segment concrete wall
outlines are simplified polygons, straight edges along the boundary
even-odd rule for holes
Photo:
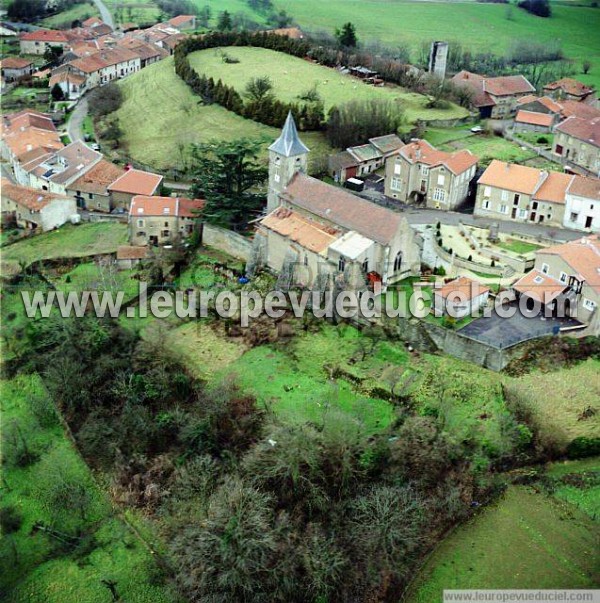
[[[253,241],[234,232],[209,224],[204,224],[202,242],[205,245],[216,248],[237,258],[247,261],[251,258],[253,249]]]

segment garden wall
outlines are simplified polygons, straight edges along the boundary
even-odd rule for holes
[[[253,240],[247,238],[232,231],[209,224],[203,224],[202,244],[215,248],[237,258],[247,261],[251,258],[253,249]]]

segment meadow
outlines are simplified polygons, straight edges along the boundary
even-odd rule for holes
[[[144,25],[156,23],[160,18],[161,12],[157,5],[150,0],[107,0],[105,3],[108,9],[111,13],[116,24],[129,23],[133,23],[137,25]]]
[[[40,25],[44,27],[52,28],[69,29],[73,21],[78,20],[83,21],[90,17],[95,16],[100,17],[99,13],[92,1],[74,5],[66,10],[46,18],[41,21]]]
[[[510,486],[501,498],[459,527],[440,544],[419,572],[405,600],[409,603],[429,603],[441,600],[443,589],[472,589],[476,588],[505,589],[593,588],[599,577],[594,553],[599,533],[598,525],[574,506],[527,486]]]
[[[7,603],[72,603],[79,601],[90,603],[103,603],[111,598],[105,582],[113,582],[121,599],[141,603],[163,603],[178,601],[178,596],[163,584],[155,560],[147,547],[118,516],[105,493],[97,487],[88,468],[64,433],[41,380],[38,375],[21,375],[11,380],[0,381],[4,442],[18,429],[26,441],[33,460],[27,463],[14,464],[6,451],[0,512],[7,513],[9,508],[20,517],[20,525],[5,532],[0,540],[0,588]],[[55,504],[62,486],[72,493],[76,488],[84,507],[84,513],[74,504],[75,494],[70,500],[71,504]],[[71,533],[78,529],[83,537],[74,546],[61,538],[62,531]],[[34,525],[49,527],[57,532],[34,529]]]
[[[552,18],[540,18],[513,7],[509,15],[506,5],[468,1],[460,2],[391,0],[275,0],[276,7],[285,10],[295,18],[299,25],[309,31],[324,30],[331,33],[349,19],[355,24],[361,41],[379,41],[392,47],[402,44],[409,45],[413,62],[422,43],[437,40],[457,41],[474,52],[492,52],[505,55],[514,40],[534,40],[543,43],[559,41],[567,58],[573,60],[579,80],[600,87],[600,8],[552,3],[553,13]],[[581,61],[588,58],[594,66],[587,75],[581,73]]]
[[[316,89],[324,103],[326,113],[332,106],[342,104],[351,100],[386,99],[396,99],[406,111],[406,119],[410,122],[420,119],[425,121],[436,119],[455,119],[467,116],[467,111],[463,108],[453,105],[448,109],[431,109],[426,107],[427,100],[425,96],[408,92],[396,86],[374,87],[365,84],[358,79],[340,73],[333,69],[309,62],[303,59],[267,49],[250,47],[227,47],[216,49],[210,49],[193,53],[189,57],[191,65],[198,72],[235,87],[241,93],[252,78],[267,76],[271,79],[275,96],[284,102],[301,102],[301,96],[312,89]],[[224,63],[223,53],[239,61],[239,63]]]
[[[173,168],[184,171],[190,166],[190,145],[215,140],[234,141],[240,137],[265,139],[265,159],[267,146],[280,134],[279,130],[243,118],[216,105],[202,105],[199,98],[193,95],[185,83],[174,73],[173,60],[171,56],[119,82],[124,95],[124,102],[115,114],[124,133],[122,140],[128,155],[140,163],[161,170]],[[331,151],[322,134],[317,132],[302,133],[302,138],[311,150],[309,169],[324,159]]]

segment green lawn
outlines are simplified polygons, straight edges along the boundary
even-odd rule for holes
[[[537,251],[542,246],[531,243],[525,241],[521,241],[516,239],[508,239],[505,241],[500,241],[496,243],[497,246],[503,249],[514,252],[518,254],[525,254]]]
[[[213,139],[230,141],[243,137],[265,139],[265,149],[279,134],[279,130],[240,117],[216,105],[202,106],[199,102],[199,97],[193,95],[186,84],[175,74],[171,57],[150,66],[120,82],[125,98],[123,105],[116,113],[124,135],[122,140],[129,155],[140,162],[160,170],[171,168],[183,170],[190,164],[189,148],[192,143],[206,142]],[[332,152],[321,133],[301,133],[302,138],[311,150],[310,160],[315,162]],[[158,96],[162,102],[157,103]]]
[[[576,76],[586,83],[600,86],[600,9],[553,4],[553,17],[546,19],[537,17],[513,7],[512,19],[507,19],[506,5],[464,1],[460,2],[392,0],[275,0],[276,7],[287,10],[306,31],[326,30],[331,33],[349,19],[355,24],[359,38],[364,41],[378,40],[392,47],[399,44],[407,44],[412,52],[412,61],[416,59],[418,49],[423,41],[440,40],[456,41],[475,52],[506,53],[514,39],[536,40],[543,43],[559,40],[567,57],[574,60],[577,69],[583,59],[589,59],[594,65],[588,75],[580,74]]]
[[[126,236],[127,228],[126,224],[113,222],[101,222],[76,225],[66,224],[57,230],[24,239],[2,249],[1,256],[3,271],[13,271],[19,268],[19,262],[23,262],[27,265],[40,260],[62,258],[82,257],[115,252],[118,246],[126,243]]]
[[[485,166],[495,159],[506,162],[521,163],[526,160],[537,157],[536,153],[528,149],[521,148],[518,144],[498,136],[494,136],[478,135],[457,140],[440,145],[440,150],[453,151],[460,149],[467,149],[479,158],[479,164]]]
[[[511,485],[501,499],[461,526],[443,541],[419,573],[406,599],[407,603],[441,603],[443,589],[510,589],[594,588],[599,578],[595,555],[599,532],[597,524],[575,508],[528,487]]]
[[[46,396],[41,380],[35,375],[22,375],[10,381],[0,381],[4,436],[17,425],[27,440],[27,447],[39,455],[39,459],[25,466],[5,465],[3,474],[1,507],[14,507],[22,518],[21,528],[0,538],[0,589],[3,595],[2,600],[8,603],[104,603],[111,600],[110,593],[101,580],[114,580],[121,599],[141,603],[165,603],[179,600],[168,587],[152,578],[157,572],[154,561],[149,551],[115,514],[107,496],[96,487],[89,470],[64,434],[58,421],[39,414],[40,402]],[[49,502],[50,493],[57,479],[83,488],[89,501],[82,516],[78,510],[62,509]],[[70,553],[47,533],[31,530],[37,522],[54,528],[65,534],[74,534],[79,529],[90,541]],[[41,416],[47,417],[40,424]]]
[[[423,136],[424,139],[431,143],[435,147],[462,139],[469,138],[473,139],[476,135],[469,130],[473,126],[469,123],[468,125],[455,128],[427,128]]]
[[[364,100],[374,98],[397,99],[406,110],[406,118],[411,122],[416,120],[447,119],[461,118],[467,116],[467,111],[455,105],[446,110],[425,108],[427,100],[424,96],[408,92],[398,87],[387,86],[382,88],[369,86],[357,79],[341,74],[336,70],[309,62],[300,58],[262,48],[246,47],[229,47],[222,49],[211,49],[193,53],[189,57],[191,65],[199,73],[203,73],[235,87],[242,94],[246,84],[251,78],[269,76],[273,84],[275,96],[286,102],[299,102],[301,95],[316,86],[327,111],[333,106],[352,100]],[[239,63],[228,64],[223,62],[222,57],[223,50],[233,58],[239,59]]]
[[[105,2],[113,17],[115,23],[119,24],[127,22],[139,25],[156,23],[160,20],[161,12],[157,5],[151,0],[110,0]]]

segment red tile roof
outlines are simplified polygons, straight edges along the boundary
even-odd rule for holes
[[[70,197],[38,189],[16,185],[5,178],[1,178],[1,196],[21,205],[34,212],[41,210],[51,202],[55,200],[64,201],[71,201]]]
[[[571,194],[589,199],[600,200],[600,179],[575,175],[568,189],[568,193]]]
[[[478,158],[466,149],[450,153],[438,150],[427,141],[418,139],[413,141],[401,148],[399,154],[411,163],[422,163],[431,167],[440,166],[444,166],[455,174],[461,174],[477,164]]]
[[[316,253],[322,253],[340,236],[341,232],[331,227],[327,227],[288,208],[283,207],[279,207],[261,220],[260,225],[287,238],[305,248]]]
[[[535,92],[535,87],[522,75],[515,75],[513,76],[504,76],[489,78],[484,78],[483,87],[484,85],[484,91],[494,96],[510,96],[520,94]]]
[[[562,89],[567,94],[575,96],[586,96],[592,93],[594,89],[573,78],[563,78],[556,81],[549,83],[544,86],[544,90],[553,90]]]
[[[68,186],[69,190],[78,191],[97,194],[108,195],[107,187],[123,174],[123,170],[110,162],[102,159],[83,175],[74,181]]]
[[[176,27],[184,25],[191,21],[194,21],[195,17],[194,15],[179,15],[168,20],[168,23],[174,27]]]
[[[26,32],[20,35],[20,39],[26,41],[36,41],[52,43],[67,43],[69,40],[69,36],[64,31],[45,29],[40,29],[32,31]]]
[[[32,65],[33,63],[31,60],[19,57],[7,57],[1,60],[1,69],[23,69]]]
[[[536,189],[540,181],[541,170],[531,167],[507,163],[497,160],[493,160],[478,181],[478,185],[485,185],[508,190],[519,193],[532,195]]]
[[[144,246],[132,246],[124,245],[117,248],[116,256],[117,260],[128,260],[145,259],[148,254],[148,247]]]
[[[490,288],[483,284],[461,275],[460,277],[445,284],[439,289],[434,289],[434,294],[440,296],[445,299],[450,298],[454,298],[460,295],[462,300],[470,300],[483,294],[490,291]]]
[[[567,283],[562,283],[558,280],[551,277],[534,269],[521,278],[513,286],[515,290],[529,297],[537,300],[546,305],[552,301],[562,293],[567,287]]]
[[[135,195],[153,195],[156,191],[163,179],[163,176],[156,174],[135,169],[130,169],[123,174],[107,187],[112,191]]]
[[[583,119],[576,117],[570,117],[555,127],[555,131],[562,132],[580,140],[591,144],[597,147],[600,147],[600,117],[589,120]]]
[[[147,216],[154,217],[164,216],[167,217],[175,216],[182,217],[197,217],[199,211],[203,209],[204,205],[204,201],[200,199],[194,199],[170,197],[136,195],[132,199],[129,212],[130,216],[139,217]]]
[[[533,112],[534,111],[519,110],[515,118],[515,122],[522,123],[539,126],[549,127],[553,124],[554,118],[552,114],[541,113]]]

